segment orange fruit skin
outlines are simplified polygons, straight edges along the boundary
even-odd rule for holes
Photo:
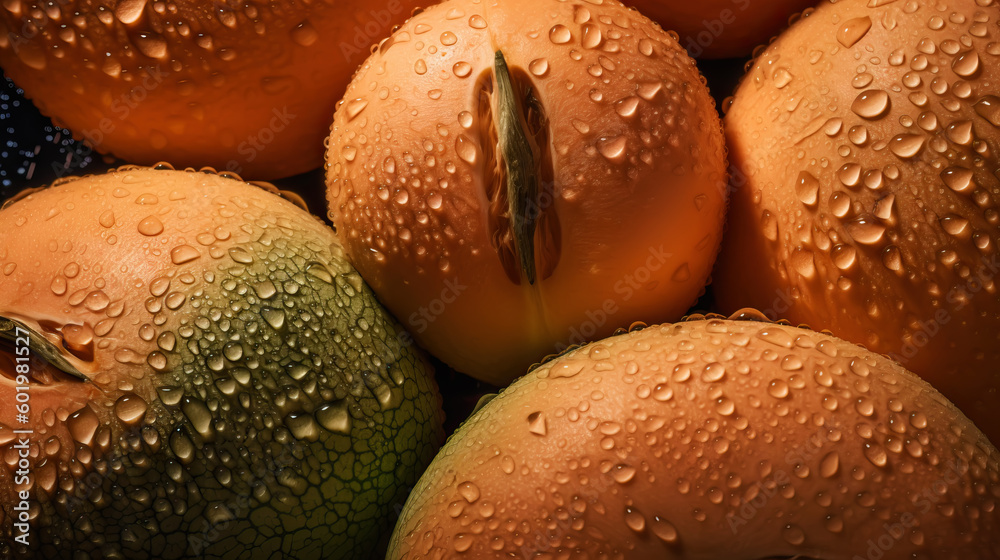
[[[480,3],[462,0],[430,8],[407,22],[360,68],[335,116],[327,156],[328,213],[355,265],[389,309],[407,325],[421,345],[457,370],[500,386],[523,374],[532,363],[571,344],[605,336],[633,322],[676,319],[698,298],[714,260],[724,221],[726,167],[722,135],[714,104],[693,62],[671,37],[643,16],[614,2],[592,5],[509,0]],[[535,284],[512,282],[498,254],[490,225],[494,138],[487,132],[492,116],[480,116],[480,81],[492,76],[496,49],[502,50],[510,71],[528,80],[544,111],[549,141],[541,149],[551,163],[551,175],[538,202],[542,217],[533,240],[540,272]]]
[[[389,526],[393,504],[402,499],[443,440],[441,402],[430,364],[348,264],[332,230],[319,219],[269,191],[216,174],[128,167],[104,174],[67,179],[54,186],[23,193],[0,211],[0,317],[17,320],[36,332],[88,380],[75,379],[45,363],[40,344],[0,341],[0,558],[272,558],[278,555],[304,560],[368,558]],[[28,493],[33,512],[28,547],[13,541],[20,491]],[[26,439],[30,485],[17,478],[20,439]],[[18,346],[31,358],[27,382],[16,380]],[[17,419],[18,386],[28,386],[28,423]],[[277,479],[288,475],[299,484],[293,493]],[[231,515],[224,524],[213,513],[224,506]],[[309,517],[324,521],[300,533]],[[343,415],[323,417],[344,402]],[[31,428],[27,437],[12,431]]]
[[[368,56],[370,47],[408,17],[415,6],[427,4],[413,0],[329,1],[290,4],[177,2],[161,13],[153,2],[130,0],[54,4],[54,10],[31,0],[11,3],[13,9],[0,10],[0,66],[43,112],[103,153],[146,166],[165,160],[179,167],[204,167],[239,173],[247,179],[270,179],[294,175],[320,166],[331,114],[354,70]]]
[[[825,558],[996,558],[1000,553],[1000,512],[992,506],[1000,489],[1000,454],[958,409],[922,380],[891,361],[832,336],[803,329],[752,321],[701,320],[646,328],[590,344],[544,364],[518,380],[469,418],[444,446],[407,499],[389,549],[388,560],[547,558],[600,558],[635,560]]]
[[[680,2],[673,0],[628,0],[626,4],[634,7],[667,29],[678,33],[680,45],[696,58],[724,58],[748,56],[755,47],[765,44],[788,25],[789,19],[805,9],[815,5],[817,0],[708,0],[696,2]]]
[[[769,316],[822,329],[890,356],[923,377],[959,406],[995,443],[1000,437],[1000,300],[997,292],[1000,185],[1000,125],[995,96],[1000,84],[996,23],[1000,18],[998,4],[966,0],[949,3],[941,13],[929,2],[917,2],[911,15],[899,3],[870,8],[867,1],[851,0],[822,5],[770,45],[744,80],[725,119],[734,178],[727,238],[714,276],[717,300],[723,313],[749,305],[767,311]]]

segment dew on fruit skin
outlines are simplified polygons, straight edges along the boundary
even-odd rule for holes
[[[627,526],[634,532],[639,533],[643,532],[646,526],[646,521],[643,515],[633,508],[631,507],[626,507],[624,519]]]
[[[598,150],[603,157],[614,163],[620,163],[624,161],[626,153],[627,141],[625,136],[614,138],[603,138],[598,141]]]
[[[162,233],[164,229],[164,227],[162,223],[156,216],[150,215],[140,221],[137,227],[139,233],[145,236],[156,236]]]
[[[529,62],[528,69],[531,74],[538,77],[543,77],[548,73],[549,65],[547,58],[538,58]]]
[[[547,421],[543,412],[535,412],[528,415],[527,419],[528,421],[528,431],[534,435],[543,436],[547,435],[548,431]]]
[[[181,408],[184,414],[190,422],[192,426],[198,433],[204,437],[209,438],[213,436],[213,431],[211,427],[212,419],[212,414],[203,402],[197,399],[190,397],[183,397],[181,400]]]
[[[134,425],[140,423],[144,417],[148,408],[147,403],[140,397],[134,394],[126,394],[119,398],[115,403],[114,408],[115,414],[124,424]]]
[[[883,90],[867,90],[858,95],[852,105],[852,111],[863,118],[873,120],[884,117],[890,108],[890,99],[888,93]]]
[[[1000,97],[993,95],[987,95],[978,101],[974,107],[977,114],[988,121],[995,126],[1000,127]]]
[[[586,23],[582,25],[582,37],[581,44],[588,49],[594,49],[600,46],[603,41],[603,35],[599,26],[591,23]]]
[[[973,123],[967,120],[951,123],[947,129],[947,134],[949,139],[956,144],[963,146],[968,146],[972,144],[973,138]]]
[[[773,379],[768,385],[767,391],[770,396],[779,399],[783,399],[789,395],[789,387],[786,381],[779,379]]]
[[[958,75],[967,78],[972,77],[980,70],[980,59],[977,50],[970,50],[961,54],[954,59],[952,66],[953,71]]]
[[[679,539],[678,531],[673,524],[659,516],[654,516],[652,521],[650,524],[650,529],[655,536],[664,543],[673,544],[677,543]]]
[[[99,219],[99,223],[102,227],[107,228],[112,228],[115,224],[115,216],[112,210],[107,210],[100,215]]]
[[[186,244],[182,244],[172,249],[170,252],[171,261],[176,265],[184,264],[200,258],[201,254],[196,248]]]
[[[124,0],[116,5],[114,9],[114,15],[120,22],[126,25],[130,25],[138,22],[141,17],[146,4],[146,0]]]
[[[895,137],[890,141],[889,146],[890,150],[898,157],[906,159],[912,158],[919,154],[925,143],[926,137],[919,134],[902,134]]]
[[[892,219],[895,199],[895,194],[888,194],[877,201],[873,209],[873,215],[883,221],[888,221]]]
[[[319,33],[313,25],[307,20],[300,23],[292,29],[290,35],[293,41],[299,45],[305,47],[311,46],[313,44],[319,39]]]
[[[804,531],[796,525],[787,525],[782,532],[783,539],[790,544],[796,546],[801,545],[806,539]]]
[[[853,239],[859,243],[867,245],[873,245],[881,242],[884,236],[886,228],[880,224],[874,222],[867,218],[861,217],[852,221],[847,224],[847,231]]]
[[[851,19],[843,23],[837,31],[837,39],[840,44],[847,48],[853,47],[859,41],[869,32],[872,26],[872,22],[871,18],[867,16]]]
[[[558,23],[549,30],[549,38],[552,43],[557,44],[564,44],[569,42],[572,38],[572,34],[568,27]]]
[[[869,462],[878,467],[885,467],[888,462],[888,456],[884,447],[879,444],[872,442],[864,442],[864,455]]]
[[[464,161],[469,164],[474,164],[476,160],[476,148],[474,142],[469,137],[464,134],[459,134],[455,142],[455,149],[458,156]]]
[[[89,405],[84,407],[69,415],[65,423],[72,438],[79,443],[85,445],[91,445],[94,436],[100,424],[100,420],[94,410]]]
[[[974,172],[972,170],[960,167],[948,167],[941,172],[942,181],[952,190],[958,193],[966,193],[974,189],[975,185],[973,183]]]
[[[147,57],[157,59],[166,59],[168,54],[168,47],[167,42],[163,36],[153,32],[140,32],[135,35],[133,41],[140,52]]]
[[[820,476],[824,478],[833,478],[839,472],[840,464],[840,457],[838,451],[830,451],[821,458],[819,470]]]
[[[345,401],[338,401],[324,404],[317,408],[315,415],[316,419],[320,426],[331,432],[346,435],[351,433],[352,420],[349,411],[348,403]]]
[[[467,503],[473,504],[479,500],[481,494],[480,490],[476,484],[470,481],[466,481],[458,485],[458,493]]]
[[[800,201],[807,206],[814,206],[818,200],[819,180],[813,175],[807,171],[801,171],[798,177],[795,186],[795,191]]]
[[[319,436],[319,426],[314,418],[312,414],[301,412],[288,413],[284,419],[284,423],[295,438],[305,441],[316,441]]]
[[[356,98],[345,103],[344,108],[349,122],[356,118],[368,105],[368,100],[363,98]]]

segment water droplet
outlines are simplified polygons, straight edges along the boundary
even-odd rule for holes
[[[543,412],[534,412],[528,416],[529,432],[536,435],[543,436],[547,435],[547,422]]]
[[[618,114],[623,117],[626,118],[634,116],[637,110],[639,103],[639,98],[636,96],[629,96],[618,101],[615,105],[615,109]]]
[[[953,142],[961,146],[968,146],[972,145],[972,121],[958,121],[948,125],[948,138]]]
[[[795,191],[800,201],[807,206],[814,206],[817,202],[819,187],[819,182],[817,178],[807,171],[802,171],[799,175],[795,185]]]
[[[283,327],[285,320],[285,312],[280,309],[276,309],[268,307],[261,308],[261,315],[270,326],[275,330],[279,330]]]
[[[620,464],[615,466],[611,473],[613,479],[620,484],[625,484],[634,479],[637,470],[636,468],[628,465]]]
[[[355,98],[345,104],[344,108],[347,114],[348,121],[352,120],[360,114],[368,105],[368,101],[363,98]]]
[[[572,35],[569,29],[565,26],[561,24],[557,24],[550,29],[549,34],[550,41],[556,44],[564,44],[568,42],[572,39]]]
[[[637,533],[641,533],[646,527],[646,518],[642,516],[642,514],[630,507],[625,507],[625,524],[631,529]]]
[[[756,338],[777,346],[791,349],[794,345],[794,341],[790,335],[785,331],[779,328],[768,327],[763,329],[756,334]]]
[[[814,254],[809,250],[802,247],[797,247],[790,257],[789,262],[792,268],[799,274],[805,278],[812,278],[816,273]]]
[[[457,43],[457,37],[452,31],[446,31],[441,34],[440,38],[441,44],[447,46],[451,46]]]
[[[91,445],[95,433],[100,424],[100,421],[96,413],[89,406],[85,406],[71,414],[67,419],[65,423],[70,434],[76,441],[84,445]]]
[[[144,417],[148,407],[146,402],[141,398],[133,394],[129,394],[121,397],[116,401],[114,409],[117,417],[126,424],[133,425],[141,422]]]
[[[349,412],[348,403],[344,401],[327,403],[319,407],[316,411],[316,418],[319,424],[329,431],[345,435],[349,435],[351,431],[351,417]]]
[[[702,382],[711,383],[721,381],[725,376],[726,370],[723,365],[715,362],[707,364],[703,370],[701,377]]]
[[[821,476],[824,478],[832,478],[839,472],[840,458],[837,451],[830,451],[821,459],[819,471]]]
[[[480,491],[477,485],[470,481],[466,481],[458,485],[458,494],[469,503],[475,503],[480,497]]]
[[[614,163],[620,163],[625,160],[626,146],[627,142],[625,136],[614,138],[602,138],[598,143],[598,149],[602,156]]]
[[[967,78],[971,77],[977,73],[980,67],[980,59],[976,50],[971,50],[963,53],[956,57],[952,65],[953,71],[960,76]]]
[[[601,45],[603,41],[603,35],[598,25],[591,23],[587,23],[582,26],[583,37],[581,42],[584,47],[588,49],[594,49]]]
[[[786,381],[779,379],[773,379],[768,386],[768,394],[775,398],[784,398],[788,396],[789,392],[789,387]]]
[[[115,218],[114,213],[110,210],[103,212],[99,218],[99,222],[102,227],[109,228],[113,227],[115,223]]]
[[[417,60],[414,64],[414,71],[419,75],[424,75],[427,71],[427,65],[423,58]]]
[[[805,534],[802,529],[794,525],[787,525],[782,532],[782,536],[786,542],[794,546],[800,546],[805,540]]]
[[[884,221],[891,220],[894,207],[895,195],[893,194],[889,194],[878,200],[873,210],[873,214],[880,219]]]
[[[924,145],[926,139],[923,135],[915,134],[902,134],[895,137],[890,141],[889,146],[890,150],[898,157],[907,159],[916,156],[920,151]]]
[[[485,19],[480,15],[476,14],[477,15],[472,15],[469,19],[469,26],[474,29],[484,29],[487,27],[487,23]]]
[[[474,142],[469,137],[464,134],[459,134],[457,138],[456,137],[455,147],[457,155],[464,161],[469,164],[473,164],[476,160],[476,148]]]
[[[178,429],[171,434],[169,442],[170,447],[174,454],[181,463],[187,464],[193,459],[195,451],[194,445],[188,437]]]
[[[138,21],[141,17],[147,0],[124,0],[118,3],[114,10],[115,17],[123,24],[130,25]]]
[[[307,47],[315,43],[319,38],[319,33],[309,21],[304,21],[291,30],[291,37],[294,42],[302,46]]]
[[[150,58],[159,59],[165,59],[167,56],[167,42],[161,35],[151,32],[140,32],[135,37],[134,42],[139,51],[144,55]]]
[[[294,412],[287,415],[284,419],[284,423],[295,438],[305,441],[317,441],[320,433],[318,424],[312,415],[304,412]]]
[[[470,75],[472,71],[472,65],[465,61],[461,61],[453,64],[453,72],[457,77],[462,78],[466,77]]]
[[[847,20],[838,30],[837,35],[838,42],[845,47],[849,48],[855,45],[859,41],[868,33],[872,26],[872,20],[867,16]]]
[[[911,413],[909,421],[911,425],[915,428],[920,429],[924,429],[927,427],[928,423],[926,415],[920,411]]]
[[[163,232],[164,227],[161,221],[155,216],[150,215],[140,221],[137,227],[140,234],[147,236],[156,236]]]
[[[975,106],[976,113],[995,126],[1000,127],[1000,97],[991,95],[987,95],[977,102]]]
[[[676,528],[674,525],[658,516],[654,516],[653,521],[650,527],[654,535],[662,541],[669,544],[675,544],[678,540],[678,533]]]
[[[872,464],[878,467],[884,467],[887,465],[888,459],[886,450],[879,444],[872,442],[864,442],[864,455]]]
[[[639,41],[638,46],[639,52],[645,56],[649,57],[653,55],[654,50],[652,41],[646,38],[644,38]]]
[[[861,93],[852,104],[852,110],[858,115],[866,119],[874,120],[882,117],[886,114],[890,107],[890,99],[888,93],[883,90],[868,90]]]
[[[546,58],[539,58],[532,60],[529,64],[529,69],[530,73],[534,75],[539,77],[544,76],[548,73],[549,68],[549,64]]]
[[[973,180],[974,172],[969,169],[958,167],[948,167],[941,174],[942,179],[949,188],[958,193],[964,193],[970,191],[974,188]]]
[[[956,236],[961,236],[969,231],[969,221],[955,214],[949,214],[941,219],[940,222],[942,227],[949,235]]]
[[[885,231],[885,227],[863,217],[854,220],[847,224],[847,232],[856,242],[868,245],[872,245],[880,242],[883,238]]]
[[[200,258],[201,254],[197,249],[189,245],[183,244],[185,245],[180,245],[171,250],[170,254],[173,264],[178,265],[186,263]]]
[[[772,78],[777,88],[781,89],[787,86],[793,80],[793,76],[786,67],[776,69],[772,77]]]
[[[189,397],[183,397],[181,407],[184,414],[191,423],[192,427],[201,435],[205,437],[209,437],[213,435],[211,427],[212,418],[212,414],[204,403],[199,400]]]

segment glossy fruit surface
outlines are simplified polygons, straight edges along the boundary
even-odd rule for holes
[[[533,362],[568,345],[605,336],[638,320],[676,320],[695,300],[705,285],[723,230],[726,173],[723,140],[714,104],[693,62],[669,35],[638,13],[615,2],[584,3],[460,0],[426,9],[384,41],[356,75],[335,117],[326,157],[330,215],[352,261],[379,296],[429,351],[462,372],[501,386],[525,372]]]
[[[355,69],[369,53],[370,46],[387,35],[391,27],[402,22],[418,4],[412,0],[320,1],[303,3],[154,1],[140,0],[62,0],[51,4],[28,0],[10,0],[0,9],[0,66],[44,112],[101,151],[134,163],[149,165],[165,159],[177,166],[210,166],[256,180],[289,176],[321,166],[323,139],[329,131],[329,117]]]
[[[1000,434],[1000,298],[996,277],[1000,269],[1000,104],[1000,5],[992,1],[877,3],[851,0],[822,4],[761,54],[739,89],[725,119],[735,179],[726,245],[715,273],[716,296],[724,313],[753,305],[776,317],[822,329],[890,356],[929,381],[974,420],[996,442]]]
[[[1000,512],[993,506],[1000,495],[1000,453],[972,423],[928,384],[891,361],[829,335],[769,323],[715,319],[645,328],[577,349],[543,365],[514,383],[465,423],[439,453],[408,499],[390,546],[389,559],[462,558],[598,558],[641,559],[766,558],[993,558],[1000,554]]]
[[[0,396],[0,458],[0,556],[140,558],[366,558],[388,527],[391,513],[432,456],[441,438],[440,398],[426,362],[348,264],[331,230],[301,209],[263,189],[213,174],[128,168],[113,173],[71,180],[20,197],[0,210]],[[16,543],[23,501],[30,505],[29,547]]]
[[[786,27],[790,20],[800,12],[815,5],[817,0],[706,0],[695,2],[679,2],[675,0],[630,0],[625,4],[632,6],[658,23],[665,29],[678,33],[680,44],[695,58],[719,58],[748,56],[756,46],[767,44],[770,39]]]

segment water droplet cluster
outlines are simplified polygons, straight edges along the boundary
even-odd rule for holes
[[[184,552],[197,537],[204,554],[218,557],[265,548],[286,550],[286,539],[299,539],[289,550],[297,556],[319,543],[341,559],[374,545],[385,517],[436,450],[441,418],[429,369],[346,260],[331,231],[299,209],[264,190],[212,174],[127,168],[114,173],[75,180],[32,194],[0,211],[0,227],[9,228],[22,217],[25,241],[4,237],[0,253],[20,271],[0,279],[0,315],[12,314],[57,339],[91,383],[39,377],[57,399],[36,392],[33,416],[37,420],[31,455],[37,479],[31,497],[37,506],[31,552],[47,558],[74,553],[153,559],[166,550]],[[0,454],[9,473],[17,459],[8,425],[0,424]],[[14,297],[29,279],[49,294],[26,304]],[[53,239],[52,254],[37,255],[37,239]],[[53,218],[43,210],[76,207]],[[7,532],[13,517],[2,517]]]
[[[996,92],[1000,86],[999,6],[970,0],[944,6],[928,1],[823,4],[756,58],[727,115],[732,164],[743,172],[744,185],[735,189],[729,246],[723,252],[716,285],[727,312],[749,304],[769,311],[769,316],[831,329],[836,334],[893,357],[927,379],[963,408],[992,438],[1000,434],[993,412],[1000,402],[995,391],[1000,375],[992,364],[1000,363],[998,286],[1000,225],[1000,130]]]
[[[907,524],[894,542],[894,554],[925,558],[987,555],[999,544],[1000,454],[964,416],[924,382],[887,359],[849,343],[808,330],[747,320],[702,319],[680,324],[651,327],[580,348],[544,364],[516,382],[471,417],[447,443],[414,490],[395,533],[388,558],[483,557],[522,555],[533,558],[667,558],[694,554],[723,557],[735,547],[751,558],[809,557],[809,550],[860,551],[902,517]],[[916,499],[928,500],[926,507],[913,508]]]

